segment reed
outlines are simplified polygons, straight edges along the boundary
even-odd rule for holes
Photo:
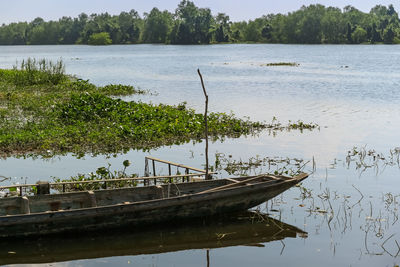
[[[212,167],[212,170],[217,172],[224,171],[229,175],[242,176],[256,175],[266,173],[277,175],[285,175],[294,176],[300,174],[308,166],[311,161],[307,161],[303,159],[283,157],[262,157],[258,155],[249,158],[245,160],[241,159],[236,159],[231,155],[227,155],[223,153],[215,153],[215,163]]]
[[[56,85],[68,79],[68,77],[65,73],[65,65],[61,59],[60,59],[54,63],[54,62],[44,59],[37,60],[33,58],[29,58],[22,61],[19,67],[16,64],[13,69],[13,75],[10,76],[14,79],[14,84],[19,86],[34,85],[38,85],[49,84]]]

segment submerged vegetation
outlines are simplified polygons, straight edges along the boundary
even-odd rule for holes
[[[342,9],[335,7],[328,7],[318,4],[303,6],[298,10],[287,14],[267,14],[253,20],[237,22],[232,22],[227,14],[219,13],[213,16],[209,8],[199,8],[192,1],[182,0],[173,14],[167,10],[161,11],[155,7],[141,17],[137,11],[122,12],[118,15],[112,15],[108,13],[94,14],[88,15],[82,12],[77,18],[63,17],[57,21],[45,21],[39,17],[30,22],[18,22],[0,26],[0,45],[15,45],[64,44],[112,44],[155,43],[186,44],[231,43],[239,42],[260,43],[298,43],[315,44],[324,43],[335,44],[382,43],[400,43],[400,21],[397,13],[392,5],[387,6],[377,5],[371,9],[369,13],[362,12],[355,7],[348,5]]]
[[[296,121],[298,122],[293,122],[289,120],[287,124],[285,125],[284,125],[278,121],[276,117],[273,117],[271,123],[267,124],[266,127],[269,133],[275,136],[278,132],[296,130],[303,132],[304,130],[308,130],[311,131],[316,129],[320,130],[320,126],[317,124],[312,122],[310,123],[306,123],[300,120]]]

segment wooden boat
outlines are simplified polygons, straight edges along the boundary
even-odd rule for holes
[[[120,256],[128,256],[157,254],[197,249],[210,249],[235,246],[253,246],[262,247],[269,242],[281,240],[287,238],[307,237],[307,233],[293,226],[269,217],[265,214],[252,212],[245,212],[237,214],[229,214],[223,217],[210,217],[192,220],[188,224],[166,225],[162,227],[149,227],[140,231],[130,227],[120,228],[113,231],[90,232],[85,234],[56,236],[45,236],[37,238],[15,238],[4,241],[0,240],[0,265],[49,263]]]
[[[308,175],[304,173],[294,177],[263,175],[247,177],[221,179],[182,183],[171,183],[160,185],[91,191],[14,197],[0,199],[0,237],[24,236],[50,234],[67,232],[88,231],[127,225],[134,226],[162,223],[169,221],[208,216],[238,211],[243,211],[258,205],[276,196],[305,179]]]

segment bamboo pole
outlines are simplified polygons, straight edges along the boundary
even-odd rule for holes
[[[205,110],[204,114],[205,128],[205,137],[206,145],[205,150],[206,166],[205,171],[206,169],[206,174],[205,179],[208,180],[210,179],[209,174],[208,165],[209,167],[208,158],[208,122],[207,118],[208,108],[208,97],[204,84],[203,78],[199,69],[197,71],[199,76],[200,76],[201,83],[203,90],[203,91],[205,98]]]

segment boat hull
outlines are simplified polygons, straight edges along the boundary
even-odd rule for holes
[[[109,228],[125,226],[134,227],[142,225],[157,224],[167,224],[173,221],[202,217],[247,210],[260,204],[278,195],[307,177],[304,175],[295,179],[290,179],[274,182],[260,182],[208,192],[200,192],[192,194],[186,194],[179,196],[140,201],[130,203],[126,202],[120,204],[71,210],[53,211],[0,217],[0,237],[22,236],[52,234],[67,232],[90,231]]]

